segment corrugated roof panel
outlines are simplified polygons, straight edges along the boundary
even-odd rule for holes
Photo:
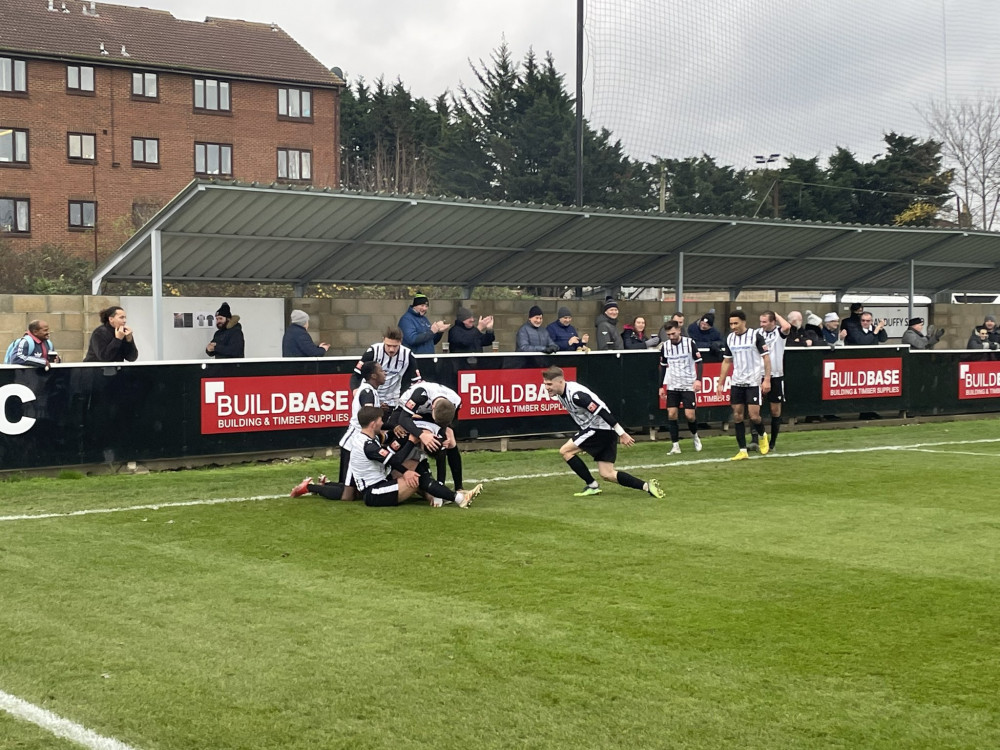
[[[954,230],[906,230],[713,217],[667,216],[589,209],[497,205],[448,199],[310,191],[277,186],[254,188],[194,181],[99,271],[97,278],[149,278],[149,231],[157,224],[183,235],[163,234],[163,271],[180,278],[253,278],[366,282],[397,280],[401,283],[621,285],[674,286],[680,253],[684,254],[685,288],[861,289],[891,285],[906,289],[910,258],[917,260],[918,283],[930,285],[964,283],[970,289],[970,269],[948,269],[948,264],[1000,264],[1000,235]]]

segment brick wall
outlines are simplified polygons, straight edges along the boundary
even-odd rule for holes
[[[0,97],[0,126],[29,130],[29,169],[0,165],[0,196],[30,198],[31,235],[2,235],[18,249],[34,249],[46,243],[62,245],[84,255],[113,250],[123,243],[132,227],[132,202],[161,206],[194,178],[194,142],[231,144],[233,148],[233,179],[270,183],[277,180],[277,148],[285,147],[312,151],[313,186],[338,185],[338,91],[313,89],[313,122],[279,121],[277,113],[277,84],[230,81],[232,112],[225,114],[196,113],[193,108],[193,76],[159,73],[157,100],[133,99],[131,93],[132,69],[96,67],[94,96],[67,93],[65,63],[28,60],[28,97]],[[97,200],[97,231],[68,229],[68,200]],[[66,152],[68,132],[96,134],[96,160],[92,163],[71,163]],[[159,138],[159,167],[153,168],[132,166],[132,137]]]

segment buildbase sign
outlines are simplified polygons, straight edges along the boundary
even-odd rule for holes
[[[1000,397],[1000,362],[994,361],[984,361],[980,362],[959,362],[959,391],[958,396],[960,400]]]
[[[351,395],[349,374],[247,377],[208,379],[201,380],[201,434],[213,434],[332,427],[346,425],[350,418]]]
[[[698,408],[705,407],[724,406],[729,404],[729,394],[731,382],[731,378],[727,377],[725,383],[719,388],[719,377],[721,369],[721,363],[704,363],[701,381],[701,391],[696,394],[696,404]],[[659,405],[661,409],[666,410],[666,396],[660,396]]]
[[[827,400],[877,398],[902,396],[902,358],[867,358],[857,359],[823,360],[822,399]]]
[[[458,373],[459,392],[463,399],[463,415],[478,419],[543,416],[567,413],[556,398],[549,397],[544,387],[540,368],[523,368],[517,369],[462,371]],[[566,380],[576,380],[576,367],[562,367]]]

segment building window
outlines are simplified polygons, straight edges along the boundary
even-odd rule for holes
[[[295,119],[312,119],[311,96],[311,91],[289,88],[278,88],[278,112],[279,116]]]
[[[67,89],[72,92],[77,93],[94,93],[94,68],[90,66],[67,65]]]
[[[222,111],[226,112],[231,111],[230,90],[230,83],[211,79],[195,78],[194,83],[194,109],[211,112]]]
[[[154,99],[158,98],[157,74],[153,73],[137,73],[132,74],[132,94],[133,98],[145,98]]]
[[[158,139],[146,138],[132,138],[132,160],[134,165],[159,165],[159,158]]]
[[[69,228],[92,228],[96,226],[96,210],[97,204],[93,201],[69,201]]]
[[[30,232],[29,221],[29,201],[25,199],[0,197],[0,233],[26,233]]]
[[[278,149],[277,155],[278,159],[278,178],[282,179],[306,181],[311,180],[311,151],[291,149]]]
[[[68,133],[68,156],[70,160],[85,161],[95,161],[96,157],[96,152],[95,145],[97,137],[93,134]]]
[[[232,176],[232,146],[227,144],[203,143],[195,143],[195,174]]]
[[[5,57],[0,57],[0,92],[7,93],[26,93],[27,88],[26,61]]]
[[[10,164],[23,165],[28,164],[28,130],[6,128],[0,124],[0,165]]]

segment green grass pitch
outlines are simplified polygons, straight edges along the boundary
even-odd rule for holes
[[[781,434],[777,455],[732,463],[733,437],[706,438],[704,452],[667,456],[670,442],[644,443],[619,451],[619,465],[644,478],[658,477],[668,493],[664,500],[604,483],[600,497],[573,498],[582,485],[553,451],[465,454],[465,475],[486,481],[486,491],[469,510],[413,504],[389,510],[285,495],[305,474],[336,473],[331,462],[259,465],[134,476],[38,479],[0,482],[0,690],[140,750],[283,748],[476,748],[1000,748],[1000,492],[1000,420]],[[0,710],[0,748],[61,750],[78,746]],[[70,512],[142,505],[162,507],[77,515]]]

